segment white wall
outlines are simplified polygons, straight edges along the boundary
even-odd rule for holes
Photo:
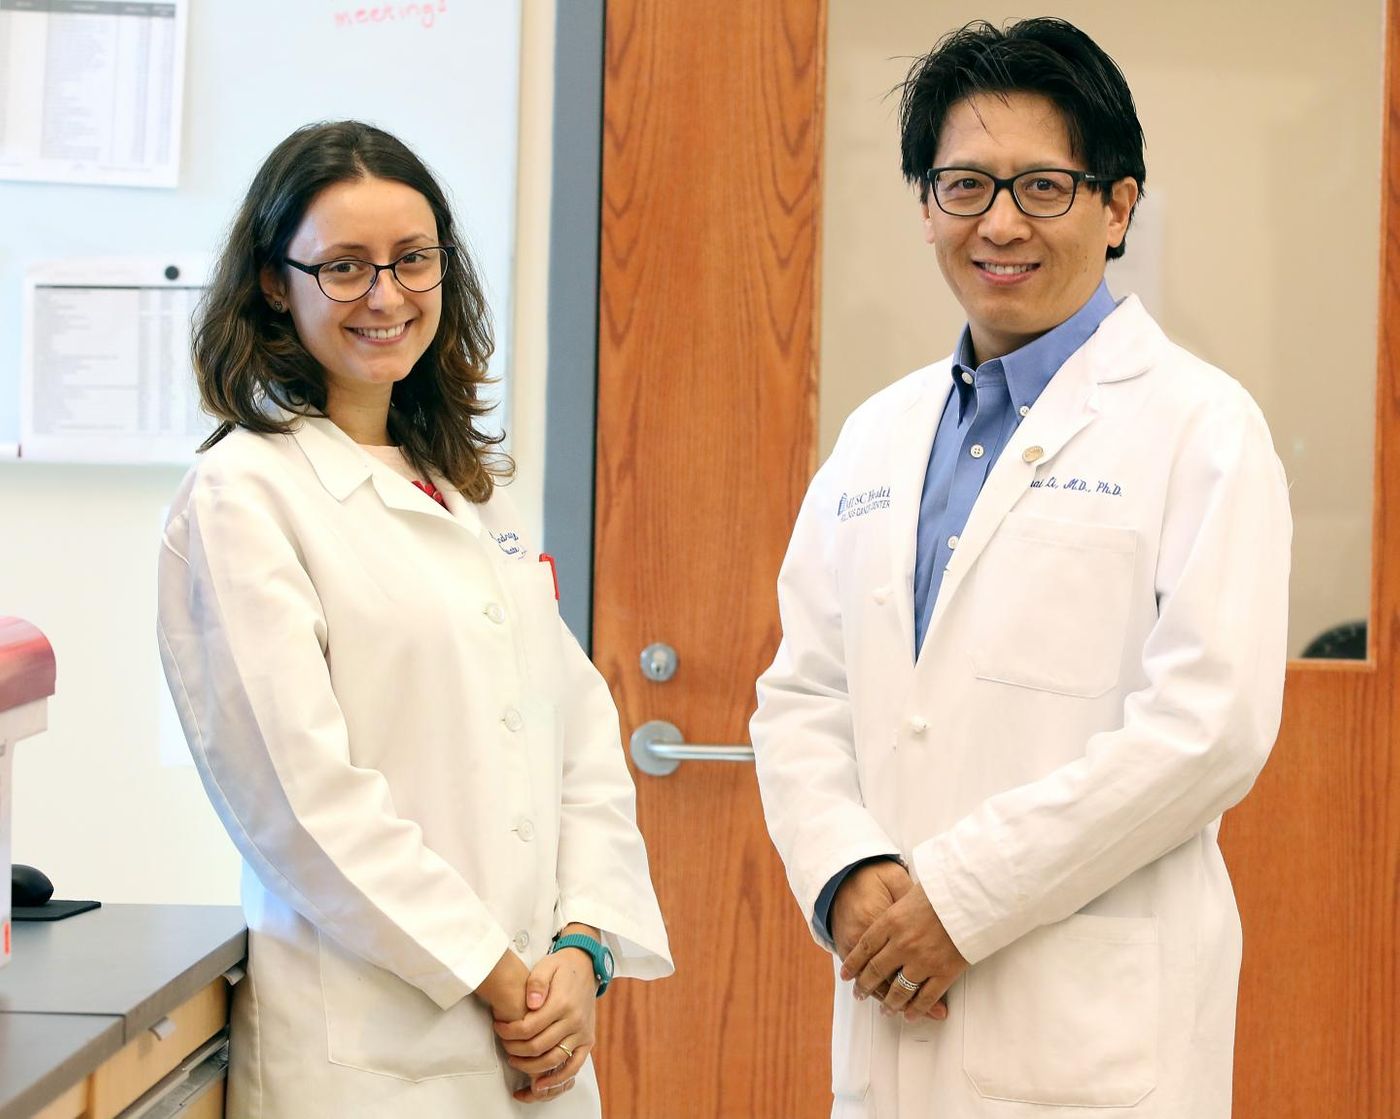
[[[523,7],[518,171],[510,384],[509,389],[510,421],[507,446],[520,468],[509,489],[534,540],[543,539],[545,392],[547,380],[547,329],[553,122],[555,30],[555,0],[525,0]]]
[[[58,897],[91,897],[107,902],[235,903],[239,863],[190,766],[169,767],[159,761],[157,717],[164,686],[154,640],[155,570],[161,515],[183,472],[168,468],[67,466],[21,462],[0,464],[0,615],[18,615],[40,626],[56,648],[58,691],[49,706],[49,730],[15,747],[13,859],[39,866],[53,879]],[[525,0],[523,12],[513,314],[497,328],[511,352],[509,379],[512,449],[521,469],[512,491],[538,536],[542,504],[545,311],[553,58],[553,0]]]
[[[1147,194],[1122,263],[1109,265],[1108,282],[1116,297],[1136,289],[1173,339],[1237,377],[1262,405],[1292,484],[1295,538],[1290,635],[1291,651],[1331,624],[1367,615],[1369,595],[1378,276],[1383,18],[1382,0],[1319,4],[1311,0],[1281,0],[1268,6],[1200,0],[1155,4],[1117,0],[1049,0],[1032,10],[973,0],[830,0],[825,140],[820,424],[822,452],[829,450],[843,418],[860,400],[904,373],[950,353],[964,319],[921,236],[915,198],[899,177],[897,98],[884,96],[941,34],[977,17],[998,22],[1030,14],[1061,15],[1083,28],[1121,64],[1134,94],[1147,139]]]

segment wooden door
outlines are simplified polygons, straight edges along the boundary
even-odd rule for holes
[[[778,641],[773,579],[813,461],[823,18],[820,0],[764,0],[741,4],[611,0],[607,5],[594,650],[620,704],[624,735],[653,717],[675,722],[692,742],[744,742],[753,682]],[[1237,1119],[1387,1119],[1400,1113],[1400,694],[1400,209],[1400,17],[1389,8],[1371,660],[1361,663],[1296,662],[1290,666],[1281,739],[1253,794],[1227,817],[1221,835],[1246,927],[1236,1058]],[[808,937],[765,835],[751,768],[732,764],[687,763],[666,779],[637,774],[640,815],[680,971],[664,984],[622,984],[603,1002],[599,1067],[609,1119],[803,1119],[828,1114],[830,971]],[[638,671],[639,650],[656,639],[678,648],[682,667],[672,682],[652,685]]]
[[[1244,945],[1236,1050],[1235,1115],[1240,1119],[1387,1119],[1400,1115],[1400,947],[1397,935],[1400,894],[1400,632],[1400,237],[1400,15],[1394,2],[1387,9],[1380,296],[1370,658],[1367,662],[1296,661],[1289,667],[1281,735],[1251,796],[1225,818],[1221,839],[1241,909]]]
[[[816,430],[815,360],[824,7],[820,0],[677,3],[666,0],[608,0],[606,22],[593,653],[619,704],[624,737],[650,718],[674,722],[690,742],[745,743],[757,676],[777,648],[775,576],[814,461]],[[830,964],[811,940],[765,832],[752,764],[688,761],[667,778],[637,774],[639,812],[678,971],[662,984],[620,984],[601,1004],[600,1076],[609,1119],[803,1119],[829,1113]],[[640,651],[661,640],[679,652],[679,671],[668,683],[651,683],[639,671]]]

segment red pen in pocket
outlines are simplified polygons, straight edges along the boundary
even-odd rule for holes
[[[545,553],[540,553],[538,557],[539,562],[546,563],[549,565],[554,587],[554,594],[556,601],[559,601],[559,589],[557,571],[554,558],[550,555]]]

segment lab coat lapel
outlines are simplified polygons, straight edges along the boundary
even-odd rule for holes
[[[317,415],[300,415],[283,411],[283,418],[296,421],[292,433],[294,440],[310,464],[323,487],[338,501],[343,501],[372,475],[372,466],[367,456],[361,453],[350,438],[326,417]]]
[[[422,515],[446,520],[480,537],[482,524],[477,507],[461,495],[459,491],[443,478],[435,473],[431,478],[432,484],[438,489],[446,503],[446,508],[415,487],[407,480],[382,464],[373,464],[371,476],[375,491],[386,506],[405,513]]]
[[[905,410],[895,418],[890,434],[891,517],[888,523],[893,536],[890,547],[890,585],[894,589],[893,600],[897,605],[900,629],[911,664],[914,658],[914,581],[918,524],[923,487],[933,440],[951,389],[950,361],[945,360],[927,368],[919,390]]]
[[[1130,296],[1108,317],[1092,337],[1066,361],[1047,386],[1022,424],[1014,431],[977,498],[946,571],[925,640],[926,645],[975,562],[1010,511],[1028,489],[1039,471],[1049,471],[1055,457],[1071,439],[1095,419],[1099,409],[1100,384],[1134,377],[1147,367],[1160,334],[1135,296]]]
[[[479,533],[480,520],[476,510],[441,478],[434,476],[433,483],[449,504],[447,509],[418,489],[406,479],[385,467],[372,469],[371,479],[376,493],[386,506],[401,512],[445,519],[461,525],[474,533]],[[460,517],[450,498],[455,496],[462,513]]]
[[[388,468],[372,462],[334,422],[323,416],[303,416],[294,432],[294,437],[327,491],[339,501],[343,501],[367,480],[371,481],[375,493],[386,507],[405,513],[442,519],[465,528],[477,536],[481,530],[481,520],[477,509],[441,478],[433,478],[449,506],[445,509]]]
[[[478,536],[482,533],[483,527],[478,506],[467,499],[453,486],[444,479],[435,476],[434,482],[447,504],[447,510],[455,520]]]

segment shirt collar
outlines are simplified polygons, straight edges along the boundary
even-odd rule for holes
[[[978,370],[1003,373],[1006,381],[1013,407],[1029,409],[1065,361],[1088,340],[1117,305],[1102,280],[1090,299],[1067,320],[1019,349],[977,367],[973,365],[970,329],[965,325],[956,352],[952,372],[955,386],[960,390],[961,407],[965,408],[973,388],[962,380],[964,370],[975,375]]]

